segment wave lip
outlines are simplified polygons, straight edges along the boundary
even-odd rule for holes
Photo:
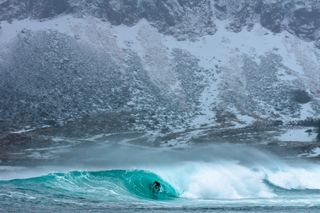
[[[95,171],[76,171],[64,173],[53,173],[43,176],[25,179],[17,179],[6,181],[0,181],[0,191],[9,193],[14,192],[23,192],[27,195],[37,197],[42,195],[52,198],[64,196],[71,198],[84,199],[91,201],[111,202],[162,201],[174,201],[179,203],[199,201],[209,201],[213,203],[222,201],[239,202],[246,200],[269,200],[270,202],[281,199],[311,199],[320,203],[320,198],[319,169],[306,169],[287,166],[283,166],[280,168],[268,169],[261,167],[254,169],[241,165],[235,162],[206,163],[200,162],[189,162],[177,165],[171,165],[168,167],[160,167],[154,170],[117,170]],[[161,186],[159,192],[154,192],[152,188],[154,181],[160,182]]]
[[[155,174],[144,170],[109,170],[107,171],[76,171],[65,173],[53,173],[43,176],[25,179],[17,179],[6,181],[0,181],[0,187],[13,186],[17,189],[21,190],[22,189],[28,191],[36,191],[42,194],[43,193],[59,194],[76,197],[83,197],[102,200],[124,200],[132,198],[139,198],[155,200],[168,200],[177,198],[179,196],[175,189],[168,183]],[[152,192],[152,185],[156,180],[162,184],[159,192]]]

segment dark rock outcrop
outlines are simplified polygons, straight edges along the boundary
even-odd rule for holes
[[[114,25],[133,25],[142,19],[146,19],[161,32],[175,36],[180,39],[196,39],[200,36],[214,34],[216,30],[215,20],[222,19],[229,19],[230,23],[229,29],[236,32],[240,31],[245,27],[251,28],[255,23],[260,21],[261,25],[275,33],[287,30],[304,39],[313,40],[317,40],[320,28],[320,4],[318,1],[280,0],[275,1],[261,0],[240,0],[236,1],[232,0],[200,0],[196,1],[184,0],[105,0],[40,0],[36,1],[32,0],[5,0],[0,5],[0,20],[6,20],[10,21],[14,19],[32,18],[37,19],[51,18],[63,14],[73,14],[78,16],[87,15],[91,15],[108,21]]]
[[[91,126],[96,126],[91,120],[97,120],[97,124],[106,128],[114,128],[107,120],[114,120],[114,115],[125,114],[125,125],[119,124],[114,126],[124,126],[123,130],[136,126],[155,128],[162,128],[178,123],[188,123],[188,119],[199,109],[199,99],[207,82],[203,74],[207,71],[198,65],[198,59],[187,51],[176,49],[164,53],[170,68],[177,83],[177,91],[169,91],[155,83],[139,55],[132,50],[121,50],[122,57],[114,56],[112,51],[98,50],[82,43],[72,36],[53,30],[32,31],[23,30],[12,43],[12,47],[0,64],[0,118],[4,123],[11,122],[14,127],[35,124],[48,124],[53,126],[60,122],[66,122],[78,120],[80,124],[84,118],[90,118]],[[320,42],[320,5],[319,1],[278,0],[274,1],[262,0],[102,0],[5,0],[0,2],[0,21],[9,21],[29,18],[41,21],[68,14],[80,18],[84,16],[92,16],[111,24],[132,26],[144,19],[161,33],[174,36],[178,40],[196,40],[206,35],[212,35],[217,31],[215,22],[225,20],[229,31],[238,32],[246,29],[250,30],[257,23],[274,33],[289,32],[304,40]],[[307,94],[302,85],[285,83],[279,77],[279,70],[283,68],[281,56],[271,53],[260,57],[260,63],[249,57],[242,57],[244,65],[234,72],[242,72],[243,82],[237,78],[231,83],[227,81],[220,91],[223,102],[238,109],[243,109],[244,114],[259,117],[260,114],[276,120],[281,115],[298,118],[302,104],[310,102],[314,93]],[[215,108],[218,113],[219,120],[236,120],[236,116],[229,112]],[[210,71],[214,77],[215,69],[226,72],[217,65]],[[93,119],[97,115],[106,117],[99,119]],[[242,52],[237,47],[236,51]]]

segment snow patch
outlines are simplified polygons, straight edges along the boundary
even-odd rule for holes
[[[307,104],[302,105],[300,115],[301,113],[300,118],[300,119],[304,120],[308,118],[313,118],[315,115],[314,111],[311,106],[311,103],[307,103]]]
[[[313,149],[312,148],[311,153],[308,153],[310,154],[306,157],[319,157],[320,155],[320,148],[318,147]]]
[[[319,66],[319,51],[314,48],[312,44],[304,41],[287,32],[275,34],[257,24],[250,30],[244,30],[238,33],[230,32],[225,28],[230,24],[226,21],[215,21],[218,31],[213,35],[204,36],[195,41],[181,41],[171,36],[161,34],[145,20],[141,20],[135,25],[130,27],[124,25],[114,26],[107,22],[91,17],[77,18],[70,15],[65,15],[44,21],[40,21],[28,19],[22,20],[15,20],[11,23],[4,21],[0,22],[0,47],[3,47],[15,39],[17,35],[25,29],[34,31],[55,30],[73,37],[79,41],[92,45],[102,51],[107,51],[114,57],[123,60],[125,48],[135,52],[141,59],[152,80],[157,83],[167,88],[169,92],[177,93],[181,88],[172,67],[171,54],[174,49],[182,49],[199,59],[199,65],[206,69],[206,73],[202,73],[206,81],[206,87],[199,98],[200,102],[198,114],[190,125],[197,127],[207,124],[214,125],[215,115],[214,108],[222,102],[219,97],[219,82],[227,75],[219,74],[221,67],[233,69],[239,62],[235,61],[246,55],[259,62],[261,56],[271,52],[281,56],[284,67],[280,72],[279,78],[284,81],[293,81],[300,78],[305,86],[314,94],[320,98],[320,94],[316,92],[320,89],[320,74],[317,70]],[[301,119],[315,116],[311,104],[304,104],[301,110]],[[253,123],[254,119],[247,115],[242,114],[237,110],[236,115],[240,123],[249,124]],[[116,0],[114,6],[117,7]]]
[[[311,150],[311,151],[307,153],[299,154],[298,157],[302,157],[311,158],[319,157],[320,155],[320,147],[317,147]]]
[[[315,142],[316,138],[316,134],[312,132],[308,133],[309,132],[305,132],[309,129],[300,128],[302,129],[291,129],[287,130],[279,136],[275,138],[279,140],[279,141],[290,142]]]

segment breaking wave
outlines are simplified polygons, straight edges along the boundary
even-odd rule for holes
[[[59,196],[67,196],[85,199],[105,201],[133,200],[160,200],[164,201],[177,200],[217,200],[266,199],[287,196],[294,196],[298,194],[320,195],[320,169],[286,167],[274,169],[260,168],[250,168],[234,162],[207,163],[201,162],[190,162],[179,165],[173,165],[154,169],[142,170],[117,170],[95,171],[77,171],[62,173],[51,173],[47,175],[32,178],[1,181],[0,186],[1,191],[10,191],[14,190],[27,193],[42,194],[51,195],[52,197]],[[161,190],[155,193],[152,189],[152,185],[155,180],[161,183]]]

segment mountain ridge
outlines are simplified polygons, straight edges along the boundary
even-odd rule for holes
[[[128,114],[124,122],[129,129],[187,128],[206,125],[219,127],[237,127],[251,125],[255,122],[271,122],[280,120],[285,123],[317,117],[320,113],[319,59],[319,51],[316,46],[315,32],[318,25],[315,20],[306,25],[305,14],[298,13],[300,27],[278,23],[282,17],[270,7],[263,9],[272,13],[272,26],[258,16],[262,10],[258,3],[268,5],[278,5],[280,1],[243,1],[236,3],[232,1],[169,1],[158,1],[161,7],[171,5],[170,15],[177,13],[173,22],[167,20],[161,24],[144,13],[134,13],[127,7],[135,2],[143,8],[146,1],[90,1],[83,1],[58,1],[69,6],[62,9],[56,5],[46,11],[47,17],[38,17],[44,6],[50,7],[50,1],[41,1],[31,6],[29,1],[12,1],[0,1],[0,9],[15,8],[0,16],[0,46],[4,47],[0,53],[0,67],[1,115],[0,119],[22,125],[66,122],[101,113],[108,117],[110,113]],[[284,11],[283,17],[291,17],[296,20],[292,8],[303,8],[309,11],[317,10],[317,2],[308,0],[309,4],[301,5],[297,0],[293,6],[291,1],[281,1],[281,8],[289,4],[291,10]],[[204,24],[202,17],[215,16],[209,24]],[[113,11],[126,11],[113,17]],[[77,3],[85,9],[76,9]],[[242,20],[236,17],[240,14],[244,16]],[[26,12],[22,12],[18,7],[23,7]],[[119,17],[121,21],[110,20]],[[100,8],[103,14],[96,13]],[[310,31],[300,31],[306,28]],[[307,37],[300,33],[307,33]]]

